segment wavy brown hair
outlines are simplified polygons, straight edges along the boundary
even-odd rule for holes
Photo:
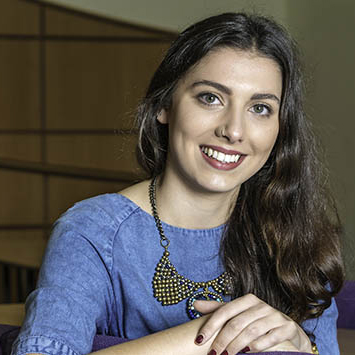
[[[222,47],[229,47],[254,53],[275,60],[282,73],[282,94],[279,118],[280,126],[278,138],[268,160],[263,168],[241,186],[236,203],[232,206],[221,243],[221,251],[226,269],[232,277],[231,291],[234,298],[251,292],[299,323],[309,318],[319,317],[330,304],[332,298],[342,287],[344,273],[340,250],[341,226],[335,205],[327,188],[326,176],[318,158],[315,140],[303,110],[303,88],[297,46],[282,27],[268,18],[242,13],[227,13],[208,18],[193,25],[180,34],[172,45],[152,78],[145,97],[138,109],[137,118],[139,137],[137,152],[138,160],[151,178],[164,172],[167,157],[168,127],[159,123],[156,118],[162,109],[170,106],[173,92],[181,78],[209,52]]]

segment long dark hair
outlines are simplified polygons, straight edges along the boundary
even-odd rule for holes
[[[167,156],[168,134],[167,125],[161,125],[156,119],[161,110],[170,106],[173,92],[179,80],[212,49],[227,47],[253,52],[272,59],[277,63],[282,73],[282,94],[279,118],[279,135],[269,158],[261,170],[242,185],[236,203],[231,209],[222,240],[221,251],[226,269],[232,277],[232,297],[252,293],[299,322],[312,317],[318,317],[330,305],[331,299],[341,288],[344,277],[339,241],[341,227],[335,206],[326,187],[326,179],[316,153],[315,141],[303,110],[303,87],[297,47],[286,31],[273,21],[261,16],[238,13],[227,13],[208,18],[191,26],[178,36],[153,76],[145,97],[138,109],[137,120],[139,131],[139,142],[137,148],[138,160],[151,178],[164,172]]]

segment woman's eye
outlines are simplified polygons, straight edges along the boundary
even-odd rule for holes
[[[217,96],[211,93],[203,93],[199,95],[198,98],[203,104],[210,105],[217,105],[221,104],[221,102]]]
[[[263,115],[267,116],[271,114],[272,112],[271,108],[268,106],[264,104],[257,104],[253,106],[252,107],[252,112],[253,112],[259,115]]]

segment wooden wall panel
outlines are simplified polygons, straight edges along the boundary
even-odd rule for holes
[[[0,157],[9,167],[0,169],[0,193],[2,200],[0,211],[0,292],[0,302],[21,302],[34,286],[35,272],[25,268],[39,266],[48,235],[48,224],[53,222],[66,210],[76,202],[89,197],[108,192],[116,192],[132,183],[108,182],[113,170],[130,176],[139,174],[134,152],[136,138],[134,134],[111,135],[106,133],[116,130],[131,130],[136,105],[144,93],[150,78],[175,34],[107,20],[29,0],[0,0],[0,111]],[[49,164],[64,165],[73,171],[58,171]],[[84,176],[92,175],[94,179],[75,178],[75,173]],[[77,167],[93,169],[89,171],[76,171]],[[41,173],[30,173],[31,169],[40,169]],[[68,177],[58,177],[64,173],[68,173]],[[5,159],[17,159],[15,163]],[[55,130],[69,130],[64,133]],[[31,165],[25,162],[40,163]]]
[[[101,135],[60,135],[56,136],[51,136],[47,138],[47,162],[54,164],[60,164],[72,166],[110,170],[114,170],[128,172],[139,173],[138,166],[135,157],[135,150],[136,136],[122,135],[113,136]]]
[[[41,144],[39,135],[8,135],[2,134],[0,137],[0,157],[3,158],[14,159],[26,161],[40,162],[41,158]]]
[[[35,35],[39,33],[39,7],[37,4],[29,3],[23,0],[0,0],[0,34],[16,34],[18,35],[23,34],[28,35],[30,34]]]
[[[84,199],[101,194],[111,192],[115,193],[121,190],[128,185],[123,183],[117,183],[94,181],[79,179],[72,179],[52,176],[49,180],[49,218],[52,223],[64,212],[75,203]]]
[[[5,263],[13,264],[33,268],[39,268],[45,248],[48,239],[44,237],[43,232],[39,230],[22,230],[20,231],[16,230],[0,231],[0,260]]]
[[[39,43],[35,41],[0,41],[0,81],[2,88],[0,91],[0,104],[1,112],[0,129],[19,129],[38,128],[40,125],[40,110],[39,87]]]
[[[46,32],[50,35],[66,35],[97,36],[125,36],[134,37],[138,36],[147,38],[148,37],[156,38],[157,37],[167,37],[167,35],[158,31],[148,30],[133,27],[132,25],[121,25],[114,21],[105,20],[82,14],[79,16],[75,11],[62,11],[56,8],[46,8]]]
[[[48,128],[96,129],[103,128],[131,128],[133,113],[139,99],[143,94],[152,74],[163,54],[166,45],[147,43],[97,43],[75,42],[47,43],[47,108]]]
[[[0,218],[1,224],[27,224],[42,223],[43,209],[42,175],[32,174],[2,169],[4,170],[0,170],[0,194],[2,202],[0,206]]]

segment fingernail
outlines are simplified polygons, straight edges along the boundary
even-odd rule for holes
[[[228,353],[225,349],[221,354],[222,355],[228,355]]]
[[[207,354],[210,355],[217,355],[216,351],[213,349]]]
[[[201,334],[197,336],[195,340],[195,343],[200,344],[201,344],[204,338],[203,335],[201,335]]]
[[[242,353],[245,353],[251,350],[250,349],[248,346],[241,350]]]

